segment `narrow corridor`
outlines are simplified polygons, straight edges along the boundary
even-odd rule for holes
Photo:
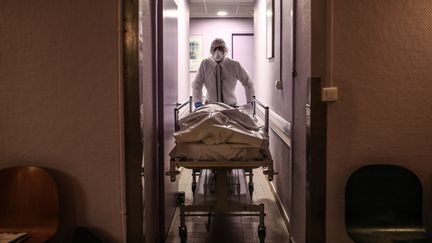
[[[186,218],[186,224],[188,231],[188,243],[208,243],[225,242],[248,243],[254,243],[259,242],[258,234],[257,230],[259,221],[257,217],[246,216],[240,217],[213,217],[209,233],[206,230],[207,217],[199,216]],[[266,242],[289,242],[289,235],[286,227],[267,180],[262,173],[262,169],[256,169],[254,173],[255,190],[253,196],[253,202],[258,204],[263,203],[265,206],[265,214],[266,212],[265,222],[267,230],[266,235]],[[191,204],[192,200],[191,184],[192,180],[191,174],[191,170],[183,169],[179,182],[179,191],[186,191],[186,204]],[[179,225],[179,209],[176,214],[167,239],[166,243],[174,243],[181,242],[178,231]]]

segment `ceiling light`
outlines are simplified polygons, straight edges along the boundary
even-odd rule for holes
[[[219,16],[226,16],[229,14],[225,11],[218,11],[217,14]]]

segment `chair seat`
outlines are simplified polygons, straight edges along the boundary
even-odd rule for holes
[[[432,243],[432,238],[431,233],[427,231],[423,224],[422,215],[422,198],[423,194],[421,182],[414,173],[402,167],[388,164],[377,164],[362,167],[356,170],[349,178],[346,188],[346,195],[345,220],[347,233],[356,243]]]
[[[24,242],[29,243],[44,242],[49,240],[56,233],[56,229],[51,227],[47,227],[29,228],[20,228],[16,227],[12,228],[8,227],[9,228],[0,227],[0,232],[21,233],[27,233],[30,237]]]
[[[2,200],[0,200],[0,232],[9,232],[13,233],[26,232],[30,237],[25,243],[49,241],[55,234],[58,226],[58,212],[59,208],[57,187],[54,180],[47,171],[41,168],[31,167],[13,167],[0,170],[0,195],[2,195]]]

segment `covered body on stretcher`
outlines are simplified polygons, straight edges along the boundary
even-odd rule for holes
[[[177,122],[177,130],[174,134],[176,144],[170,153],[171,160],[170,171],[166,173],[174,181],[179,173],[176,168],[183,167],[190,169],[212,169],[216,168],[249,169],[264,167],[264,172],[270,181],[273,179],[273,162],[269,150],[269,141],[267,132],[268,124],[264,125],[259,125],[256,119],[240,109],[236,109],[222,103],[213,103],[205,106],[191,113]]]
[[[252,117],[238,109],[235,109],[222,103],[209,104],[185,117],[178,122],[180,130],[174,133],[176,145],[170,154],[171,158],[175,158],[198,161],[215,160],[246,161],[247,160],[261,160],[270,156],[268,150],[268,136],[262,126],[258,126]]]
[[[221,103],[214,103],[205,106],[191,113],[178,121],[177,130],[174,134],[176,144],[170,153],[171,160],[170,169],[167,173],[173,182],[179,173],[176,168],[183,167],[193,169],[193,182],[196,187],[195,173],[203,169],[208,169],[215,173],[217,180],[215,184],[215,200],[198,205],[180,205],[181,214],[180,233],[183,243],[186,236],[185,216],[190,216],[184,212],[200,212],[207,211],[211,213],[227,215],[240,212],[254,212],[259,214],[248,214],[260,217],[259,232],[260,239],[264,239],[265,235],[264,216],[264,205],[253,205],[250,197],[248,202],[234,203],[228,200],[229,194],[228,190],[231,170],[240,169],[244,170],[249,177],[249,190],[251,194],[253,190],[252,175],[252,169],[262,167],[269,180],[273,180],[273,162],[270,155],[268,135],[264,126],[257,125],[256,119],[238,109],[233,108]],[[191,188],[195,194],[194,184]]]

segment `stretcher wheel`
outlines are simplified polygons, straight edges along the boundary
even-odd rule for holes
[[[184,205],[185,201],[185,193],[184,191],[180,191],[179,193],[178,191],[177,199],[178,205]]]
[[[194,195],[196,190],[197,184],[196,182],[192,182],[192,191]]]
[[[211,213],[208,213],[208,220],[206,224],[206,228],[207,232],[210,232],[211,222]]]
[[[187,243],[187,230],[186,226],[180,226],[179,229],[179,234],[181,242],[182,243]]]
[[[264,243],[265,242],[266,232],[266,227],[263,225],[259,225],[258,228],[258,234],[260,242],[260,243]]]

